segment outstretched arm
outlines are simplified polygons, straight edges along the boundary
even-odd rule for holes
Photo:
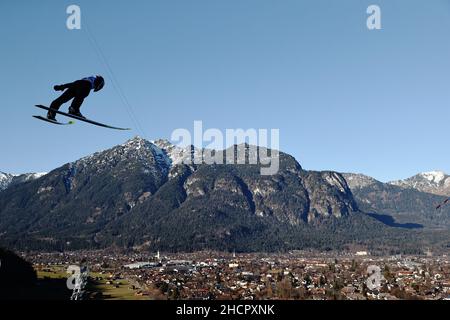
[[[72,83],[69,83],[61,85],[55,85],[54,88],[55,91],[62,91],[69,88],[73,85],[73,81]]]

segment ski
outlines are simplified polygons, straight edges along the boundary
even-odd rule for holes
[[[111,129],[120,130],[132,130],[129,128],[124,128],[116,127],[108,125],[84,118],[73,115],[60,111],[53,110],[48,107],[41,105],[34,105],[37,107],[48,111],[52,111],[58,114],[75,119],[98,126]]]
[[[74,124],[74,121],[70,121],[66,123],[59,122],[55,120],[51,120],[46,118],[47,117],[33,115],[34,118],[51,123],[57,125],[69,125]]]

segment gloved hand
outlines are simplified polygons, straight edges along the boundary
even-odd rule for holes
[[[54,88],[55,91],[63,91],[64,90],[63,86],[59,85],[55,85]]]

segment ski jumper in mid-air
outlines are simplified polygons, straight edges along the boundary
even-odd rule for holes
[[[77,116],[82,118],[86,118],[80,113],[80,108],[85,98],[89,95],[91,90],[95,90],[93,91],[96,92],[102,89],[105,83],[104,78],[98,75],[81,79],[74,82],[61,85],[55,85],[54,88],[55,91],[62,91],[66,90],[63,94],[52,102],[50,106],[51,109],[58,111],[61,105],[73,99],[73,100],[69,109],[69,114]],[[48,111],[47,119],[51,120],[55,120],[56,113],[52,111]]]

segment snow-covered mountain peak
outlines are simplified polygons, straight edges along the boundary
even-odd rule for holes
[[[193,148],[193,146],[180,147],[173,144],[169,141],[164,139],[160,139],[152,142],[166,153],[170,160],[172,166],[173,166],[185,163],[186,164],[190,164],[193,157],[201,162],[202,156],[202,150],[197,148]]]
[[[139,148],[144,147],[150,142],[144,139],[139,136],[135,136],[135,137],[126,141],[125,143],[124,143],[120,145],[124,147],[129,147],[137,149],[141,149]]]
[[[29,181],[38,179],[39,178],[47,174],[47,173],[44,172],[40,173],[36,173],[16,174],[12,174],[1,172],[0,173],[0,191],[4,190],[9,187],[15,184]]]
[[[168,174],[171,164],[171,162],[168,156],[156,145],[138,136],[137,136],[121,144],[109,149],[96,153],[76,161],[73,165],[79,169],[82,168],[92,167],[99,171],[106,170],[121,165],[126,169],[127,164],[132,165],[131,163],[138,163],[143,166],[145,173],[153,172],[156,164],[160,171]]]
[[[424,172],[419,174],[419,176],[421,176],[431,182],[438,184],[442,181],[447,177],[449,177],[442,171],[431,171],[429,172]]]
[[[423,172],[416,175],[412,177],[402,180],[393,181],[388,183],[390,184],[406,188],[412,188],[424,192],[440,195],[450,196],[450,176],[442,171],[434,170],[436,171]]]
[[[2,172],[0,172],[0,191],[4,190],[5,189],[10,185],[14,177],[13,175]]]

